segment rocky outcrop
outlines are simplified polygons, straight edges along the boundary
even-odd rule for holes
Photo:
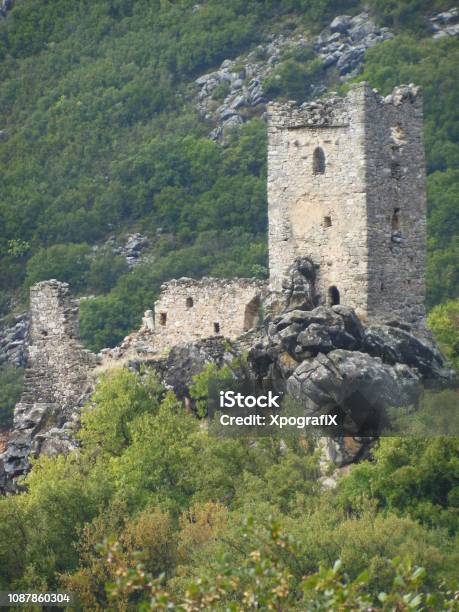
[[[318,38],[315,48],[318,54],[322,59],[326,68],[335,67],[342,80],[355,77],[361,72],[366,51],[375,45],[390,39],[394,36],[387,28],[380,28],[372,21],[367,13],[363,12],[353,17],[346,15],[337,16],[326,29],[322,31]]]
[[[115,252],[125,258],[126,262],[130,268],[134,267],[141,261],[140,258],[142,253],[148,245],[148,239],[146,236],[139,233],[135,233],[127,236],[125,244],[115,249]]]
[[[6,17],[8,11],[12,8],[14,4],[14,0],[1,0],[0,5],[0,19]]]
[[[430,18],[430,21],[434,39],[439,39],[447,37],[459,37],[459,10],[455,7],[447,11],[436,14]]]
[[[279,35],[268,42],[259,46],[247,55],[238,57],[233,60],[225,59],[218,70],[200,76],[195,82],[198,88],[197,105],[200,115],[209,122],[217,124],[209,136],[214,140],[222,141],[229,130],[242,124],[250,117],[261,116],[265,113],[267,100],[263,88],[263,82],[271,73],[276,64],[280,61],[283,52],[288,48],[298,48],[310,46],[307,40],[303,35],[289,36]]]
[[[146,366],[155,371],[166,388],[172,390],[179,399],[189,398],[189,388],[195,376],[202,372],[207,365],[214,364],[219,368],[231,363],[240,354],[235,343],[234,346],[222,337],[215,337],[196,342],[192,342],[177,346],[172,348],[167,357],[146,361],[130,361],[127,366],[134,371],[139,372]]]
[[[27,348],[29,332],[29,323],[28,312],[15,317],[13,323],[6,325],[0,324],[0,365],[8,363],[18,367],[25,367],[27,359]]]
[[[451,383],[453,376],[429,336],[402,323],[363,325],[353,310],[342,305],[315,307],[315,268],[308,258],[298,258],[293,264],[275,308],[268,309],[264,324],[230,340],[219,335],[195,341],[177,341],[166,354],[154,350],[152,331],[146,326],[131,336],[129,347],[126,338],[124,350],[112,352],[110,365],[122,365],[139,372],[145,368],[153,369],[167,388],[171,389],[192,410],[189,389],[194,377],[210,363],[220,368],[233,362],[244,363],[242,357],[248,354],[248,366],[234,369],[235,385],[250,381],[250,389],[286,393],[295,401],[305,416],[340,413],[340,427],[326,442],[329,455],[339,467],[367,456],[372,443],[386,424],[386,410],[390,407],[415,405],[423,385]],[[28,471],[30,456],[66,454],[75,449],[81,408],[90,397],[95,379],[100,373],[103,360],[82,348],[78,340],[77,306],[70,298],[68,285],[54,280],[38,284],[31,289],[31,313],[30,342],[24,392],[14,412],[14,426],[0,459],[0,487],[5,493],[18,490],[18,478]]]
[[[216,125],[210,134],[210,138],[223,143],[229,130],[241,125],[252,116],[264,117],[267,100],[263,87],[263,83],[281,61],[286,52],[310,48],[312,42],[304,34],[295,34],[290,36],[280,35],[261,45],[247,55],[237,57],[233,60],[225,59],[217,70],[200,76],[195,82],[198,88],[197,101],[198,111],[204,119]],[[393,37],[387,28],[378,28],[366,12],[353,17],[343,15],[335,18],[327,28],[321,32],[314,45],[314,49],[318,56],[324,63],[324,69],[336,68],[341,81],[352,78],[361,72],[366,50],[377,44]],[[313,97],[324,93],[325,89],[320,82],[312,86],[309,92],[305,92],[305,97]]]
[[[341,425],[329,441],[330,453],[336,464],[341,466],[367,455],[372,442],[387,425],[387,409],[415,405],[425,384],[447,385],[452,383],[454,376],[435,346],[426,335],[419,337],[419,332],[413,328],[404,329],[384,324],[363,327],[353,310],[340,305],[331,307],[321,306],[309,311],[296,309],[281,314],[269,324],[267,335],[249,352],[249,359],[255,377],[263,388],[271,387],[277,392],[289,394],[301,409],[305,416],[318,416],[322,414],[339,414]]]
[[[133,268],[142,261],[141,257],[143,253],[148,246],[148,237],[140,233],[128,234],[123,244],[117,244],[115,236],[110,236],[103,246],[103,248],[111,249],[115,254],[124,257],[129,268]]]

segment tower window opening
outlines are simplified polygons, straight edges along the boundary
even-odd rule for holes
[[[394,208],[394,211],[391,220],[391,228],[392,232],[395,232],[400,231],[400,208]]]
[[[329,305],[331,306],[340,304],[340,295],[339,291],[336,286],[330,286],[328,290]]]
[[[186,300],[186,307],[188,308],[192,308],[194,306],[194,302],[192,297],[187,297]]]
[[[400,179],[401,177],[401,169],[399,161],[395,160],[392,160],[391,163],[390,167],[391,177],[394,179]]]
[[[324,174],[325,170],[326,163],[325,158],[325,153],[321,147],[316,147],[313,153],[313,174]]]
[[[165,326],[167,321],[167,313],[163,312],[161,312],[159,321],[160,325]]]
[[[213,327],[214,325],[214,333],[219,334],[220,332],[220,326],[219,322],[214,322]]]
[[[326,227],[331,227],[332,225],[332,223],[331,216],[324,216],[323,222],[323,226]]]

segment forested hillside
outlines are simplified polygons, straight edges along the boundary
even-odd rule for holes
[[[24,309],[29,284],[51,277],[69,281],[77,294],[101,294],[83,305],[81,318],[84,341],[95,350],[115,343],[138,324],[143,310],[151,304],[162,281],[173,276],[267,276],[265,165],[265,123],[257,118],[249,121],[222,146],[207,138],[213,126],[197,114],[194,79],[227,59],[242,55],[274,35],[302,33],[311,41],[311,52],[280,59],[275,87],[267,87],[273,96],[307,98],[309,90],[304,83],[306,73],[320,81],[322,73],[316,59],[311,73],[311,55],[316,35],[337,13],[362,11],[360,1],[304,0],[203,2],[182,1],[106,0],[80,2],[25,0],[17,3],[0,24],[0,166],[0,314]],[[423,86],[425,98],[425,138],[429,177],[429,306],[455,295],[457,288],[457,207],[459,87],[457,83],[458,41],[449,37],[433,41],[427,18],[433,11],[450,7],[447,2],[416,0],[395,2],[369,1],[373,19],[389,27],[398,36],[367,51],[364,77],[385,94],[399,82],[415,82]],[[102,248],[95,252],[94,245],[103,245],[110,235],[121,241],[130,231],[142,231],[151,239],[147,261],[129,274],[123,260]],[[328,89],[344,86],[328,74],[325,84]]]

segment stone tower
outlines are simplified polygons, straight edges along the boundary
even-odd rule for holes
[[[269,105],[268,185],[270,283],[273,291],[281,291],[286,272],[297,257],[310,257],[316,268],[316,291],[319,303],[342,303],[356,309],[359,314],[370,319],[397,319],[417,323],[424,317],[426,228],[425,171],[422,135],[422,102],[417,88],[411,85],[397,88],[385,99],[364,82],[352,87],[346,97],[298,105],[293,102]]]

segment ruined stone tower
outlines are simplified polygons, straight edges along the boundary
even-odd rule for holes
[[[24,386],[20,402],[16,405],[14,413],[14,428],[9,438],[7,449],[0,457],[0,491],[15,491],[15,480],[29,469],[29,457],[43,453],[51,455],[67,451],[75,447],[73,427],[75,414],[88,398],[92,389],[91,373],[97,362],[97,357],[82,347],[79,341],[77,305],[71,298],[68,284],[51,280],[35,284],[30,291],[30,343],[28,349],[28,362],[24,380]]]
[[[273,291],[280,291],[288,268],[297,257],[310,257],[316,268],[316,290],[319,303],[342,303],[371,319],[399,319],[417,323],[424,316],[426,216],[425,173],[422,134],[422,104],[417,88],[410,86],[397,87],[389,97],[383,98],[365,82],[352,87],[346,97],[299,105],[291,103],[269,105],[268,185],[270,282]]]

